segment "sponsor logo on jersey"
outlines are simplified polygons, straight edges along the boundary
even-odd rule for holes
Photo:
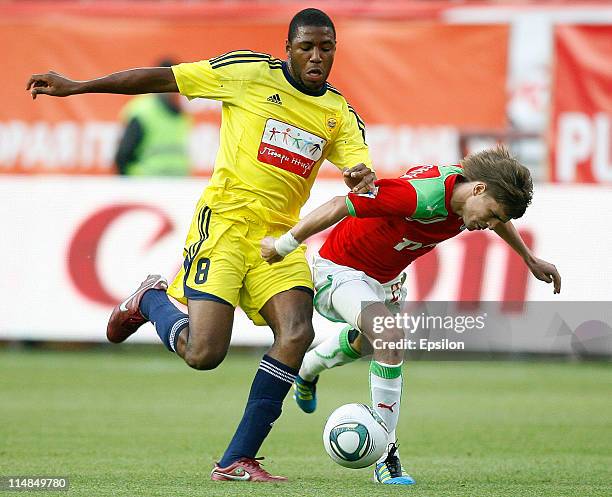
[[[272,95],[267,98],[267,101],[278,105],[282,105],[282,101],[280,95],[276,93],[277,94]]]
[[[258,161],[275,166],[305,178],[309,177],[315,164],[321,157],[327,141],[307,131],[274,119],[267,119],[258,153]]]

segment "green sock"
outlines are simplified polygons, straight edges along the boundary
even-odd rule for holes
[[[307,381],[311,381],[324,370],[343,365],[352,362],[362,356],[351,345],[349,339],[352,330],[352,326],[348,325],[341,330],[335,333],[306,354],[298,375]]]

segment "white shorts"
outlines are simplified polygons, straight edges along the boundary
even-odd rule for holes
[[[361,271],[345,266],[339,265],[316,254],[313,258],[313,276],[316,293],[314,299],[314,306],[318,313],[331,321],[340,322],[345,322],[357,329],[360,316],[364,302],[383,302],[392,313],[398,313],[401,301],[406,297],[406,291],[403,286],[406,276],[404,272],[392,280],[383,284]]]

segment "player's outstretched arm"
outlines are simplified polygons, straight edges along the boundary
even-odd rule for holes
[[[536,257],[526,245],[511,221],[504,223],[498,223],[493,230],[521,256],[532,273],[536,278],[547,283],[553,283],[554,289],[554,294],[560,293],[561,285],[561,277],[554,265]]]
[[[80,81],[72,80],[53,71],[43,74],[36,74],[31,76],[26,85],[26,90],[30,91],[33,99],[40,94],[62,97],[78,94],[89,93],[139,94],[148,93],[155,93],[178,92],[178,87],[172,69],[167,67],[154,67],[152,68],[140,68],[117,72],[97,79]]]
[[[324,230],[338,222],[349,214],[348,207],[346,203],[346,197],[340,196],[334,198],[317,208],[301,220],[289,231],[277,239],[270,237],[264,238],[261,243],[261,255],[263,259],[270,263],[278,262],[285,256],[295,249],[309,237]]]

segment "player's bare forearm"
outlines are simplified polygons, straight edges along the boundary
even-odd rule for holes
[[[525,243],[511,221],[504,223],[500,223],[495,226],[494,230],[498,236],[504,240],[526,263],[532,262],[534,258],[533,254],[529,248]]]
[[[294,250],[304,241],[311,236],[324,230],[341,220],[349,214],[345,196],[334,198],[319,207],[302,219],[288,232],[283,235],[278,239],[271,237],[264,238],[261,242],[261,257],[270,264],[277,262]]]
[[[292,235],[298,242],[302,243],[311,236],[324,230],[335,224],[349,214],[345,196],[338,196],[323,204],[310,213],[302,219],[290,230]]]
[[[177,92],[178,88],[171,68],[163,67],[141,68],[117,72],[96,79],[81,81],[72,80],[52,71],[45,74],[31,75],[25,89],[30,91],[34,99],[40,94],[62,97],[86,93],[109,93],[134,95],[132,94]]]
[[[178,88],[176,82],[172,69],[165,67],[147,68],[132,69],[111,74],[101,78],[82,82],[83,93],[113,93],[130,94],[153,93],[178,92]]]

